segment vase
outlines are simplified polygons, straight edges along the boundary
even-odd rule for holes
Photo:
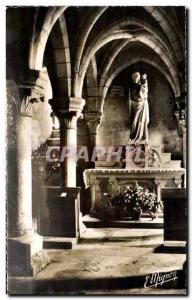
[[[132,220],[139,220],[141,216],[142,210],[138,210],[140,211],[134,211],[132,214]]]

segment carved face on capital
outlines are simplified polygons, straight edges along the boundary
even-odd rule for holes
[[[134,83],[138,83],[140,80],[140,73],[138,72],[136,72],[132,74],[132,79]]]

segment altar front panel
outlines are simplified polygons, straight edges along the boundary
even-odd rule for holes
[[[129,185],[133,185],[136,181],[138,184],[151,191],[156,192],[158,200],[161,201],[161,188],[175,187],[180,188],[182,183],[182,176],[185,175],[185,169],[182,168],[178,169],[140,169],[136,170],[120,169],[116,169],[88,169],[84,171],[84,180],[86,188],[90,188],[91,208],[90,213],[95,215],[107,212],[107,199],[106,195],[112,196],[117,195],[121,191],[123,187]]]

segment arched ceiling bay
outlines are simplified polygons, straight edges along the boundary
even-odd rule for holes
[[[89,72],[89,79],[92,83],[91,74],[89,66],[91,61],[95,61],[93,78],[97,73],[98,79],[98,88],[105,86],[105,81],[112,75],[111,70],[115,70],[117,66],[117,60],[121,60],[122,52],[124,57],[123,64],[133,61],[133,55],[130,51],[124,52],[126,47],[135,48],[135,60],[148,61],[163,72],[170,84],[177,98],[181,93],[181,87],[183,87],[184,69],[182,66],[185,59],[184,44],[184,21],[185,9],[180,10],[181,18],[179,17],[177,8],[171,7],[128,7],[62,7],[48,8],[46,14],[44,10],[44,18],[40,17],[40,12],[36,12],[32,42],[30,60],[31,66],[39,66],[46,42],[57,21],[62,28],[61,21],[62,17],[65,29],[60,32],[63,42],[63,49],[67,65],[62,66],[69,71],[65,72],[67,75],[68,92],[69,97],[82,97],[84,83],[86,72]],[[136,51],[138,43],[142,44],[145,51],[140,47]],[[40,24],[39,19],[45,20]],[[66,48],[66,40],[68,40],[68,45]]]

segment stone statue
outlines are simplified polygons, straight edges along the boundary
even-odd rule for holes
[[[147,75],[143,73],[142,77],[139,72],[136,72],[132,74],[132,80],[129,91],[129,116],[131,124],[130,139],[131,141],[148,143],[148,128],[149,118],[148,95],[148,90]]]

